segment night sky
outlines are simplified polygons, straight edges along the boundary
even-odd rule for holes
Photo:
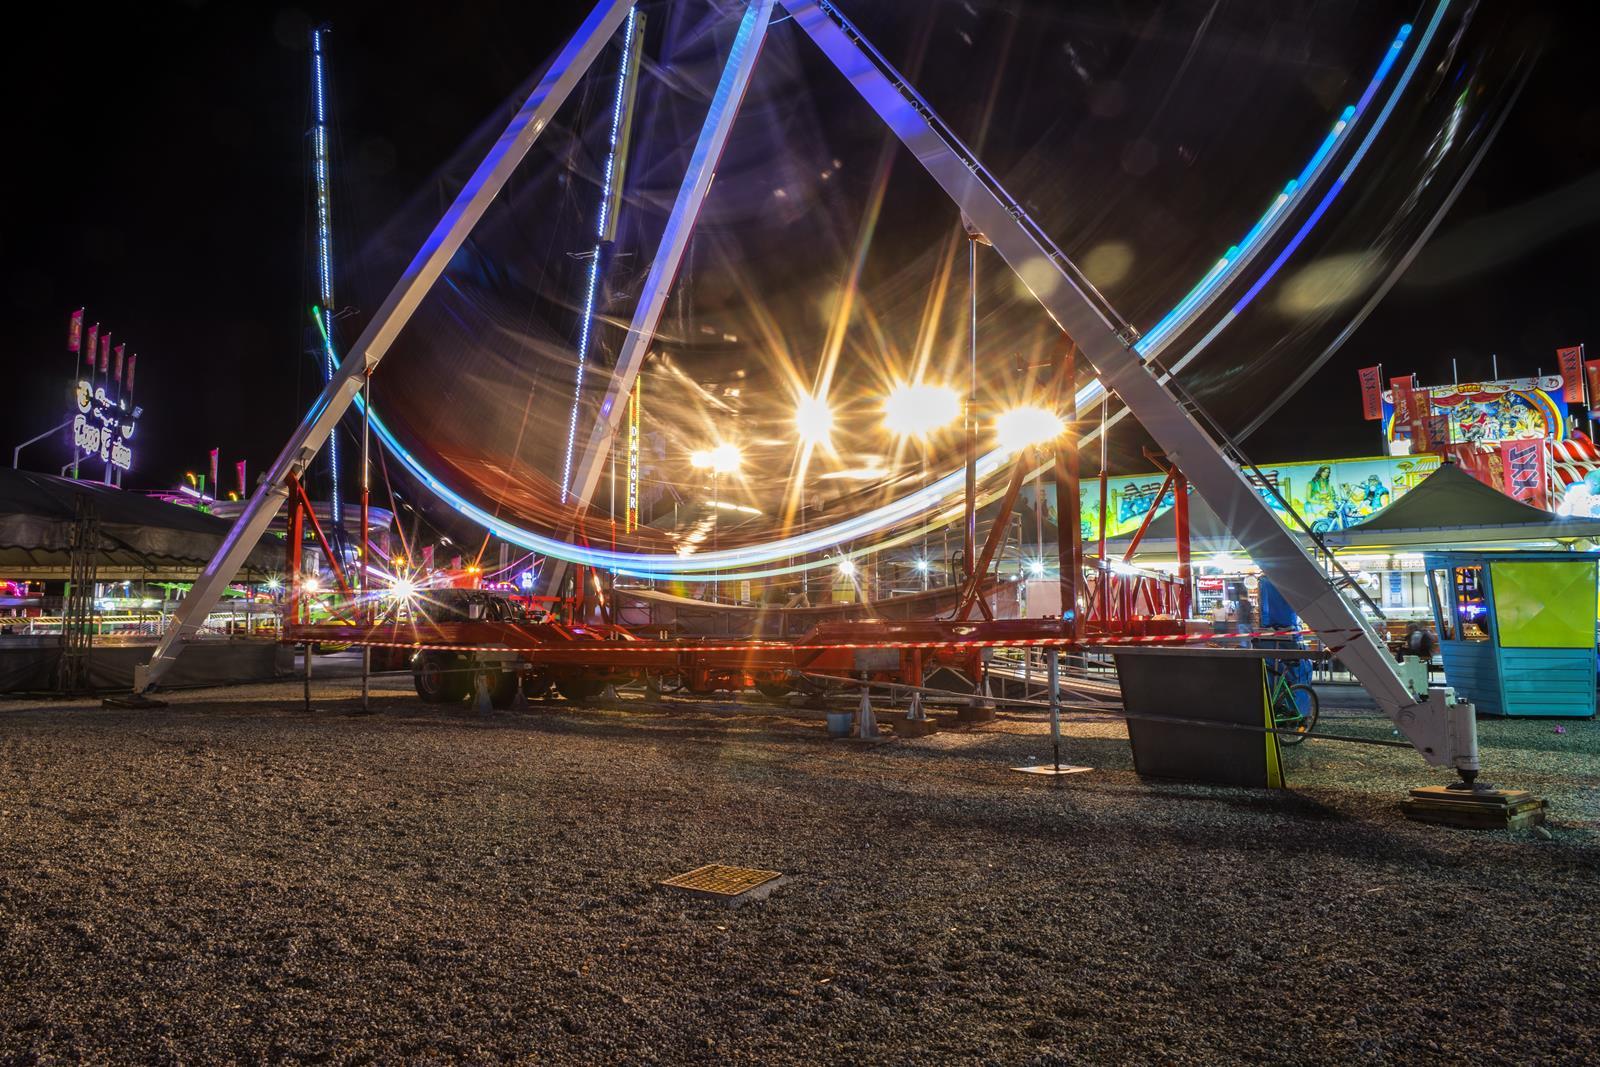
[[[341,157],[339,224],[345,242],[378,227],[565,37],[580,16],[552,4],[337,4],[314,12],[264,5],[193,2],[124,5],[101,14],[65,6],[8,13],[14,51],[4,72],[13,150],[2,178],[8,210],[0,234],[4,276],[0,348],[11,374],[7,449],[65,416],[72,359],[64,350],[67,314],[79,304],[140,356],[138,392],[147,409],[132,487],[172,485],[185,469],[202,470],[209,447],[221,446],[225,469],[242,457],[258,472],[273,458],[312,394],[314,367],[302,353],[306,271],[306,32],[315,20],[331,20]],[[1361,330],[1249,445],[1258,459],[1293,459],[1368,453],[1377,433],[1360,420],[1355,367],[1381,361],[1391,374],[1415,369],[1426,383],[1448,379],[1453,356],[1463,377],[1487,377],[1493,351],[1505,376],[1553,369],[1557,345],[1600,341],[1595,250],[1600,234],[1600,101],[1574,4],[1553,8],[1551,43],[1506,128],[1431,244]],[[51,449],[34,445],[23,466],[47,467]]]

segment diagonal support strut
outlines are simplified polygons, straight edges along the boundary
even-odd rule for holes
[[[809,36],[993,246],[1095,370],[1105,387],[1115,392],[1212,507],[1228,520],[1232,533],[1303,618],[1359,680],[1428,763],[1455,767],[1468,780],[1477,775],[1478,757],[1474,711],[1443,688],[1415,694],[1397,670],[1390,653],[1275,515],[1246,477],[1133,350],[1137,335],[1015,200],[829,0],[783,0],[796,25]]]
[[[288,497],[290,476],[299,476],[322,447],[360,391],[367,375],[375,368],[480,218],[628,13],[632,0],[600,0],[542,77],[420,249],[298,427],[175,615],[148,663],[135,668],[134,692],[141,695],[158,682],[202,624]]]

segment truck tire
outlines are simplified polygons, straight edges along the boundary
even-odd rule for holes
[[[489,674],[489,691],[491,706],[496,709],[503,710],[509,708],[513,702],[520,684],[520,677],[516,672],[503,670]]]

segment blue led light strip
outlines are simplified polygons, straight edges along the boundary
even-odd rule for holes
[[[1301,245],[1344,187],[1386,123],[1411,80],[1449,5],[1449,0],[1441,0],[1395,86],[1356,151],[1314,210],[1270,265],[1237,302],[1182,359],[1170,367],[1175,372],[1206,348],[1262,290]],[[1386,73],[1398,57],[1398,51],[1392,48],[1379,72]],[[1363,106],[1373,98],[1373,88],[1361,97]],[[1401,40],[1409,35],[1409,26],[1403,30]]]
[[[601,265],[604,236],[606,232],[621,119],[626,93],[637,11],[630,9],[623,31],[623,48],[613,105],[613,111],[596,230],[597,241],[590,260],[583,312],[576,354],[575,382],[560,485],[560,500],[564,504],[568,501],[578,417],[580,408]]]
[[[1270,239],[1316,181],[1346,133],[1361,117],[1400,55],[1412,31],[1412,25],[1406,24],[1401,27],[1357,103],[1346,108],[1299,175],[1289,182],[1239,244],[1229,248],[1222,258],[1178,305],[1144,335],[1134,347],[1146,359],[1156,355],[1209,305],[1217,294],[1238,276],[1264,244]]]
[[[903,498],[830,527],[757,546],[689,556],[614,552],[561,542],[514,525],[488,513],[440,482],[405,449],[374,412],[371,426],[402,464],[452,508],[504,539],[539,553],[632,576],[669,580],[702,580],[704,572],[737,567],[757,567],[789,556],[824,551],[906,522],[964,490],[964,472],[959,470]],[[1289,183],[1240,244],[1209,270],[1199,284],[1151,333],[1155,334],[1170,317],[1198,314],[1277,229],[1294,200],[1318,179],[1344,133],[1354,125],[1378,91],[1410,35],[1411,26],[1403,27],[1358,103],[1346,111],[1297,179]],[[1442,0],[1403,75],[1353,159],[1285,251],[1269,269],[1269,276],[1296,249],[1344,184],[1397,103],[1438,26],[1449,0]],[[755,578],[832,564],[826,560],[812,564],[720,575],[725,580]],[[998,449],[978,459],[980,479],[997,470],[1008,454]],[[1082,388],[1076,397],[1080,410],[1098,401],[1103,391],[1096,381]],[[1243,306],[1243,301],[1194,348],[1173,369],[1194,357]],[[1139,350],[1159,351],[1177,332],[1169,327],[1165,338],[1146,335]]]
[[[321,324],[324,344],[323,365],[325,382],[332,380],[338,364],[332,340],[333,280],[331,265],[331,231],[329,174],[322,32],[321,28],[312,30],[312,83],[315,113],[313,141],[317,215],[319,296],[323,320]],[[330,476],[330,505],[336,529],[342,530],[342,505],[339,481],[339,455],[338,436],[336,432],[328,437]]]

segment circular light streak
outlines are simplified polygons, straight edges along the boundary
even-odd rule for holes
[[[666,580],[697,580],[697,572],[759,566],[789,557],[819,551],[893,527],[936,507],[964,487],[964,473],[959,470],[893,503],[823,529],[754,546],[683,557],[652,553],[614,553],[565,542],[504,522],[447,487],[410,454],[373,411],[371,426],[407,469],[452,508],[504,540],[545,555],[638,577]],[[1341,142],[1357,124],[1398,59],[1413,29],[1403,25],[1357,105],[1347,108],[1301,174],[1284,189],[1238,247],[1234,246],[1172,311],[1133,346],[1133,352],[1147,360],[1157,355],[1237,278],[1254,254],[1265,246],[1328,167]],[[1356,154],[1339,177],[1330,196],[1343,187],[1402,96],[1444,13],[1440,4]],[[1238,313],[1258,288],[1249,293],[1210,332],[1158,376],[1163,383],[1200,353]],[[722,580],[765,577],[829,565],[825,559],[806,564],[719,575]],[[1106,392],[1096,380],[1078,390],[1074,399],[1080,410],[1098,402]],[[978,459],[979,478],[989,475],[1008,457],[999,448]],[[1293,250],[1287,248],[1268,272],[1269,276]],[[1302,239],[1321,211],[1296,236]],[[1084,441],[1093,439],[1098,430],[1084,434]],[[363,400],[358,394],[354,402],[361,411]]]

